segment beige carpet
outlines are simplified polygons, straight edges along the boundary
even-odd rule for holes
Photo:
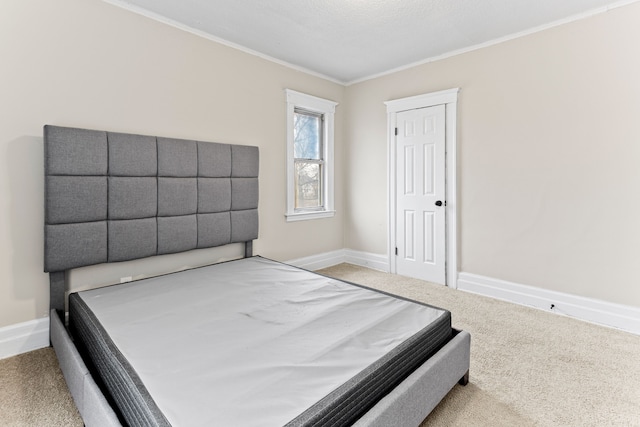
[[[448,426],[640,426],[640,337],[556,315],[462,292],[416,280],[344,264],[320,271],[327,274],[449,309],[452,313],[454,326],[469,331],[472,337],[471,362],[471,383],[465,387],[457,385],[420,427]],[[0,426],[82,426],[64,383],[52,349],[48,348],[0,361]]]
[[[320,272],[445,308],[452,312],[454,327],[469,331],[472,337],[470,383],[467,387],[456,386],[421,426],[429,426],[640,426],[640,337],[553,314],[463,292],[413,279],[383,273],[343,263]]]
[[[33,426],[58,426],[81,427],[83,424],[66,386],[54,352],[52,348],[45,348],[0,361],[0,426],[12,427]]]

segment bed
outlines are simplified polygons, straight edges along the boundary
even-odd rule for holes
[[[45,169],[45,270],[51,277],[51,341],[72,395],[86,426],[157,425],[417,426],[456,383],[468,383],[470,339],[468,332],[452,329],[450,312],[253,255],[252,242],[258,238],[258,175],[259,155],[257,147],[155,137],[47,125],[44,129]],[[128,283],[73,293],[66,298],[68,271],[82,266],[124,261],[233,244],[244,244],[244,258]]]

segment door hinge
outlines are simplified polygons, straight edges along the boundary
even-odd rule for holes
[[[398,134],[398,128],[396,127],[394,131],[395,132],[395,136],[399,135]]]
[[[398,249],[396,246],[395,250],[395,254],[397,257],[398,253]]]

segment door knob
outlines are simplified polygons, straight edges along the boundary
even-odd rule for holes
[[[439,200],[435,202],[435,205],[438,206],[442,206],[443,204],[443,202]]]

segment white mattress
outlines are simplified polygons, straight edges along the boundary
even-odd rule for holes
[[[395,298],[258,257],[254,257],[136,282],[78,293],[140,378],[167,420],[174,426],[282,426],[430,323],[444,315],[446,311]]]

